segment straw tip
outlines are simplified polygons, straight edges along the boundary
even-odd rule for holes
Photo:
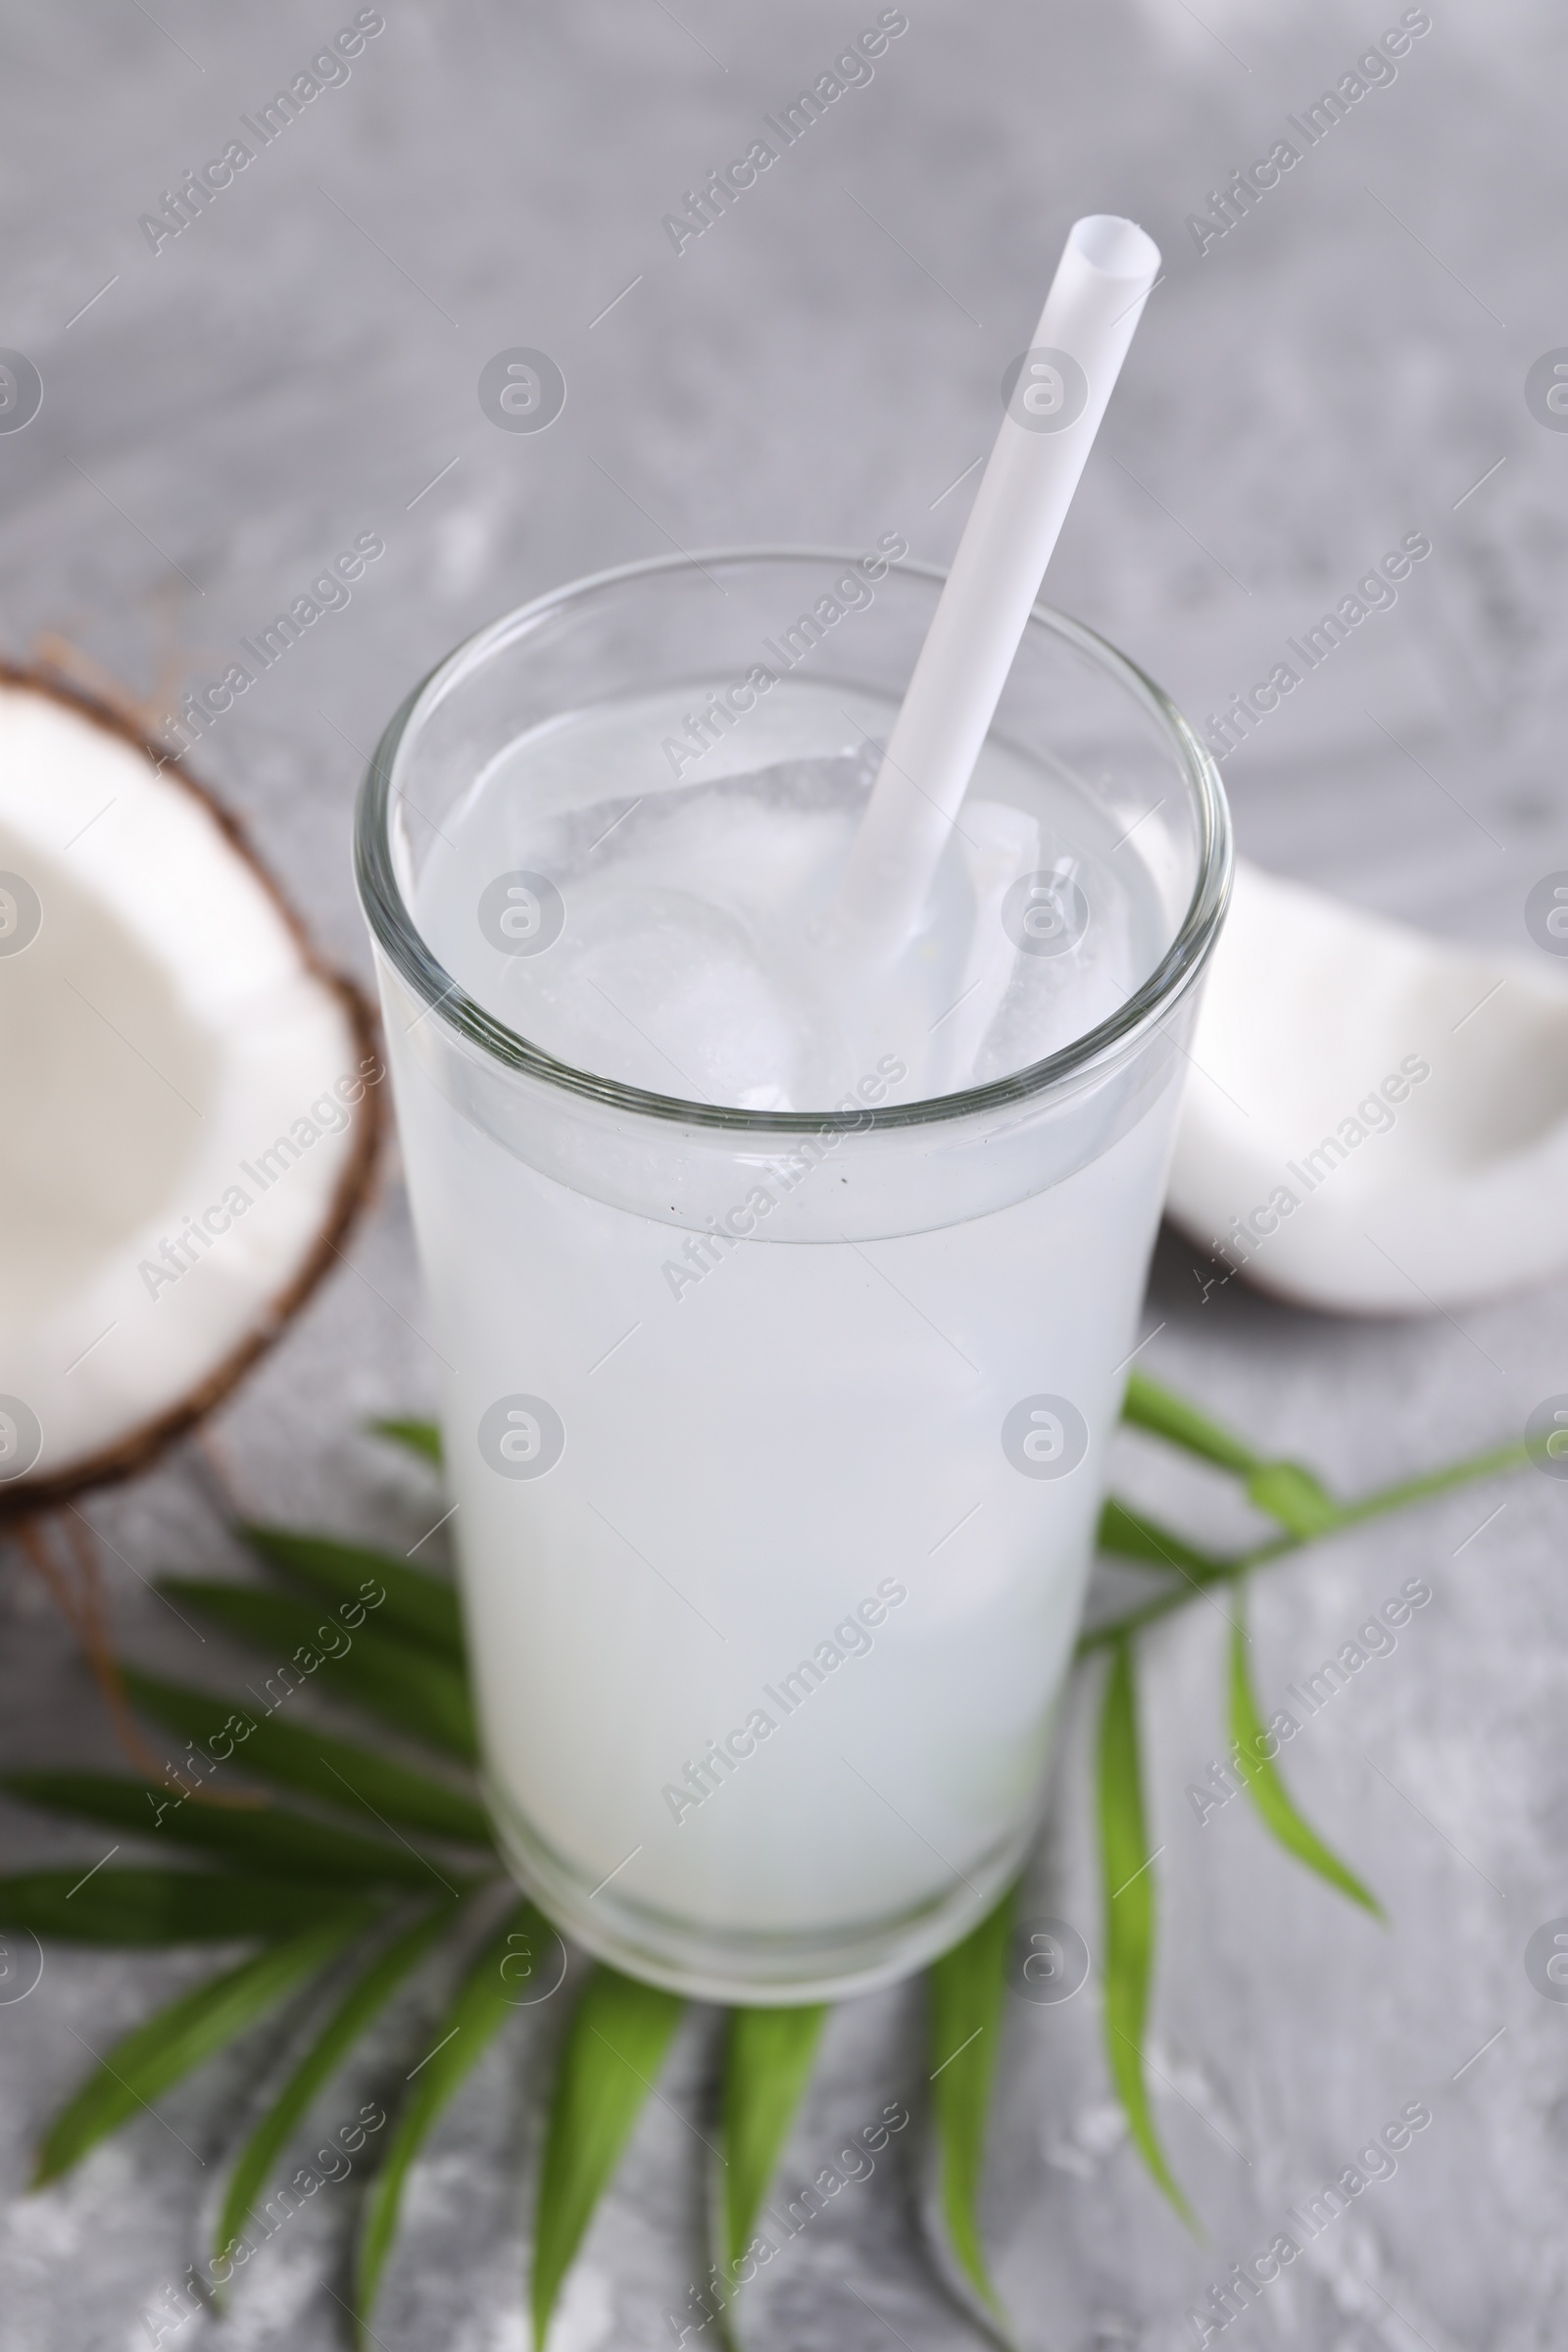
[[[1069,233],[1068,244],[1084,261],[1105,275],[1130,280],[1152,280],[1158,270],[1161,257],[1157,245],[1137,222],[1111,214],[1081,217]]]

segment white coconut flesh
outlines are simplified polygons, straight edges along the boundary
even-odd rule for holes
[[[1224,1255],[1258,1287],[1298,1302],[1341,1311],[1416,1314],[1467,1304],[1568,1269],[1568,982],[1544,958],[1463,949],[1239,863],[1233,904],[1215,953],[1194,1042],[1167,1205],[1174,1222],[1205,1251]]]
[[[122,1466],[220,1391],[271,1333],[311,1278],[351,1202],[369,1149],[379,1066],[350,992],[317,965],[270,886],[204,797],[112,727],[35,686],[0,684],[0,1491],[7,1504]]]

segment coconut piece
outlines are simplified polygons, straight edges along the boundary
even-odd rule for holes
[[[379,1138],[382,1066],[369,1008],[356,987],[323,964],[233,819],[187,774],[114,713],[39,677],[0,668],[0,1061],[7,1095],[0,1129],[0,1514],[40,1507],[86,1484],[129,1473],[219,1400],[280,1330],[328,1265],[366,1191]]]
[[[1541,960],[1455,946],[1238,862],[1232,906],[1214,955],[1194,1043],[1166,1208],[1193,1242],[1225,1257],[1259,1288],[1299,1303],[1348,1312],[1416,1314],[1467,1304],[1568,1269],[1568,983]]]

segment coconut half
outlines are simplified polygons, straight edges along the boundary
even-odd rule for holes
[[[328,1264],[367,1188],[380,1130],[381,1064],[369,1008],[352,983],[324,967],[236,825],[192,779],[111,712],[37,677],[0,668],[0,1059],[6,1098],[0,1128],[0,1514],[40,1507],[86,1484],[129,1473],[217,1401],[278,1332]]]
[[[1340,1311],[1404,1314],[1452,1309],[1568,1270],[1568,982],[1542,960],[1460,948],[1238,862],[1231,910],[1214,954],[1193,1050],[1166,1209],[1188,1237],[1262,1289],[1297,1302]]]

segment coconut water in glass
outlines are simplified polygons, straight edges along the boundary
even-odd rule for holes
[[[834,949],[832,903],[942,577],[891,545],[860,554],[763,550],[632,565],[539,600],[460,648],[397,715],[361,796],[359,854],[434,1345],[448,1367],[441,1416],[489,1799],[512,1866],[559,1926],[626,1970],[697,1996],[781,2004],[838,1995],[906,1973],[959,1937],[1016,1873],[1036,1826],[1165,1177],[1199,979],[1223,907],[1229,834],[1211,760],[1159,691],[1092,632],[1042,607],[1032,618],[917,932],[869,976]]]

